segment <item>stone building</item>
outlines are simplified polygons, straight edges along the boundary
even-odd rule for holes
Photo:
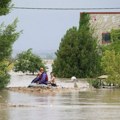
[[[90,22],[92,26],[93,26],[95,30],[95,34],[98,38],[98,42],[101,44],[111,43],[110,42],[111,38],[110,35],[111,29],[116,29],[120,28],[120,12],[88,12],[89,15],[90,13]]]

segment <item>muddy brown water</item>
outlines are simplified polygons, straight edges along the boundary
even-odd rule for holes
[[[61,93],[46,94],[32,94],[22,93],[11,91],[6,90],[0,91],[0,120],[120,120],[120,89],[98,89],[100,90],[92,89],[87,89],[88,84],[85,84],[87,83],[82,81],[78,84],[84,88],[76,91],[60,92]],[[11,82],[8,86],[27,86],[34,77],[35,76],[29,76],[17,74],[12,73]],[[71,86],[72,88],[73,83],[64,83],[64,86]],[[61,81],[57,83],[61,84]]]

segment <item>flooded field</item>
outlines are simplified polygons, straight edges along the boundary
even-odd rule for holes
[[[38,120],[42,119],[47,120],[119,120],[120,118],[120,113],[119,115],[120,109],[120,90],[112,90],[108,89],[110,90],[96,90],[88,91],[72,92],[68,92],[56,94],[51,94],[49,95],[45,94],[41,94],[37,95],[20,93],[16,92],[6,91],[6,90],[1,92],[0,95],[0,104],[8,105],[9,103],[9,106],[1,106],[0,113],[0,120]]]
[[[0,91],[0,120],[119,120],[120,118],[120,90],[118,89],[98,89],[100,90],[92,89],[88,89],[88,85],[86,81],[81,81],[78,83],[80,89],[76,91],[70,91],[57,93],[57,92],[49,94],[42,94],[44,93],[38,94],[22,93],[6,90]],[[11,81],[8,87],[22,86],[27,87],[35,76],[30,75],[26,75],[18,73],[11,73]],[[63,85],[65,87],[73,87],[73,83],[71,82],[61,82],[62,80],[61,79],[57,79],[57,81],[59,85]]]

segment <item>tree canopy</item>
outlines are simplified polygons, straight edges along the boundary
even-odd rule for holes
[[[8,62],[5,62],[10,60],[8,60],[11,56],[12,50],[12,46],[15,41],[16,41],[19,36],[19,33],[21,32],[16,32],[17,18],[13,23],[8,25],[9,26],[5,26],[3,22],[0,26],[0,89],[4,88],[8,83],[10,79],[10,75],[8,73]],[[11,0],[1,0],[0,3],[0,16],[3,15],[5,15],[9,13],[11,9]]]
[[[3,15],[5,15],[9,13],[11,9],[12,6],[11,1],[12,0],[0,0],[0,16]]]
[[[108,76],[108,78],[106,82],[110,84],[111,86],[111,84],[118,85],[120,88],[120,53],[116,53],[113,49],[112,51],[107,50],[103,53],[102,60],[101,64],[104,70],[104,71]]]
[[[6,27],[5,27],[4,23],[0,25],[0,57],[1,55],[0,60],[6,59],[11,55],[12,51],[12,46],[15,41],[19,36],[19,32],[16,32],[17,19],[15,20],[14,21],[14,22]]]
[[[77,67],[76,67],[78,63],[76,60],[77,54],[79,51],[78,52],[76,48],[77,44],[76,46],[77,42],[77,28],[73,27],[74,28],[69,29],[66,33],[64,37],[62,39],[60,44],[59,49],[56,53],[57,58],[54,61],[53,67],[53,71],[58,75],[56,76],[63,77],[71,77],[72,74],[76,75],[77,74],[76,70],[77,72]]]
[[[23,51],[23,52],[18,54],[16,58],[16,61],[14,65],[14,69],[17,73],[17,71],[22,71],[24,73],[25,72],[29,72],[34,74],[34,72],[37,72],[40,68],[41,67],[45,68],[45,67],[44,63],[43,63],[41,58],[38,56],[32,53],[32,49],[28,49],[27,51]]]
[[[109,44],[102,47],[103,48],[103,52],[101,64],[103,69],[106,75],[107,73],[108,77],[108,78],[106,82],[110,85],[112,84],[116,85],[120,87],[120,68],[119,70],[120,66],[120,29],[112,29],[111,32],[111,36],[112,42]]]
[[[97,38],[93,37],[93,33],[94,31],[95,30],[91,29],[90,22],[89,24],[90,17],[88,14],[84,13],[81,15],[80,22],[79,29],[78,29],[75,27],[69,29],[61,40],[61,42],[59,48],[56,53],[56,58],[54,61],[53,68],[53,72],[59,77],[69,77],[73,76],[80,77],[93,77],[98,75],[99,74],[100,74],[101,67],[100,66],[100,57],[97,47],[98,49],[97,42]]]

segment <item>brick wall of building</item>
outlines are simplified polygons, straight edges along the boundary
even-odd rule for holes
[[[98,41],[101,45],[103,43],[102,40],[103,39],[102,34],[107,33],[108,33],[112,30],[110,29],[116,29],[120,28],[120,12],[89,12],[91,20],[90,18],[90,22],[93,27],[94,27],[95,31],[95,32],[94,34],[98,37]]]

